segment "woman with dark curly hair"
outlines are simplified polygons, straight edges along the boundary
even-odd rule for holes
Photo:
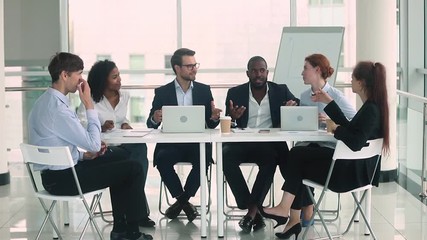
[[[91,89],[91,95],[95,105],[102,128],[102,133],[113,129],[132,129],[127,118],[126,119],[129,97],[129,93],[121,90],[121,80],[120,73],[115,63],[109,60],[102,60],[104,61],[99,61],[94,64],[88,74],[88,83]],[[143,187],[145,187],[148,169],[147,148],[146,143],[139,143],[137,144],[123,144],[116,146],[109,146],[109,154],[121,154],[128,157],[129,160],[135,161],[141,164],[144,172],[144,178]],[[143,227],[153,227],[156,223],[149,218],[149,208],[146,198],[143,204],[147,210],[145,215],[141,217],[139,224]],[[78,111],[83,124],[85,117],[80,113],[85,113],[82,104]]]

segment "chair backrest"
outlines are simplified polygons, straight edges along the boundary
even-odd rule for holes
[[[22,143],[21,142],[20,146],[24,161],[26,163],[27,167],[35,192],[39,192],[44,189],[41,183],[41,179],[40,172],[33,169],[35,164],[45,165],[62,166],[66,166],[71,168],[73,173],[79,195],[82,196],[81,188],[74,168],[74,164],[70,150],[67,146],[54,147],[50,146],[39,146]]]
[[[23,157],[25,163],[29,163],[45,165],[66,166],[72,167],[74,164],[69,148],[65,146],[57,147],[38,146],[22,143],[21,142],[20,146]]]
[[[336,160],[352,160],[365,159],[377,156],[375,166],[372,173],[375,173],[378,166],[379,161],[382,151],[383,141],[382,137],[378,139],[370,140],[369,139],[362,149],[358,151],[354,151],[349,148],[343,141],[338,140],[334,153],[332,162],[326,179],[325,186],[325,190],[328,188]],[[375,174],[372,174],[370,181],[372,183]]]
[[[368,140],[366,145],[360,150],[358,151],[354,151],[349,148],[345,143],[339,140],[337,143],[334,153],[333,158],[334,160],[339,159],[351,160],[364,159],[379,155],[382,153],[383,139],[379,138],[380,139]]]

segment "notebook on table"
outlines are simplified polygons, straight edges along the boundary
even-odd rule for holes
[[[162,132],[169,133],[197,133],[205,131],[205,106],[162,106]]]
[[[281,131],[313,131],[318,130],[318,110],[316,106],[281,106],[280,112],[281,118]]]

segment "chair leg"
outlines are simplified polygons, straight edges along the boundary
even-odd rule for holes
[[[64,203],[63,201],[63,205],[64,219],[64,224],[65,226],[69,226],[70,225],[69,212],[69,205],[67,201],[65,201]]]
[[[337,196],[337,205],[335,209],[321,209],[320,211],[323,213],[328,214],[333,216],[330,218],[325,218],[323,219],[327,222],[333,222],[339,219],[341,205],[340,200],[340,193],[338,193]],[[320,221],[320,219],[313,219],[316,221]]]
[[[207,177],[208,196],[207,208],[206,209],[206,214],[210,213],[211,197],[211,187],[212,171],[212,166],[213,168],[212,163],[209,168],[209,171]]]
[[[333,237],[329,231],[329,230],[327,227],[326,222],[319,207],[325,195],[326,191],[324,189],[322,192],[317,202],[316,201],[309,187],[310,186],[307,186],[307,190],[312,201],[314,205],[314,214],[316,214],[318,215],[323,226],[327,234],[329,239],[333,239]],[[306,228],[303,235],[303,239],[306,239],[309,229],[312,227],[310,224]],[[311,217],[314,218],[314,215]]]
[[[371,214],[372,194],[371,189],[368,189],[366,194],[367,194],[365,202],[365,214],[368,222],[370,225],[371,219]],[[370,233],[368,226],[366,226],[365,229],[365,235],[369,235]]]
[[[99,194],[95,195],[94,195],[92,199],[91,205],[89,206],[84,198],[83,197],[82,201],[87,211],[89,217],[84,227],[80,236],[79,240],[83,239],[83,237],[89,224],[89,222],[93,225],[97,232],[101,240],[103,238],[102,234],[96,222],[93,214],[96,208],[97,208],[102,195],[102,193]]]
[[[100,202],[98,204],[99,211],[97,213],[95,210],[94,214],[95,218],[97,215],[100,215],[101,219],[105,222],[109,224],[113,224],[114,222],[114,220],[109,220],[104,216],[107,214],[112,214],[112,211],[105,211],[103,210]]]
[[[365,190],[362,195],[362,196],[359,201],[357,194],[354,192],[352,192],[352,194],[354,201],[356,205],[356,209],[347,227],[347,228],[343,234],[347,233],[351,227],[356,216],[359,212],[365,222],[366,226],[369,230],[370,234],[372,235],[373,239],[377,239],[375,235],[365,214],[361,205],[361,204],[367,195],[368,190]]]
[[[354,222],[359,222],[360,218],[359,213],[357,213],[354,219]],[[360,199],[360,192],[355,192],[355,195],[357,199]],[[356,202],[355,204],[354,202],[354,208],[356,211],[357,206]]]
[[[165,211],[163,211],[162,207],[163,203],[162,199],[164,198],[166,199],[166,203],[165,203],[169,208],[172,205],[168,191],[166,186],[162,180],[160,180],[160,188],[159,199],[159,203],[158,207],[159,211],[162,215],[165,215]]]
[[[60,225],[62,221],[61,220],[61,216],[60,214],[62,210],[61,206],[61,202],[57,202],[56,206],[52,209],[51,215],[56,223],[54,224]],[[53,227],[52,232],[53,239],[59,239],[59,237],[55,229]]]
[[[160,213],[163,215],[165,215],[165,212],[162,211],[162,203],[163,193],[163,189],[164,185],[162,180],[160,180],[160,185],[159,200],[158,208]]]
[[[40,202],[46,214],[41,227],[36,237],[36,240],[38,240],[39,239],[44,228],[48,220],[49,220],[55,232],[58,239],[62,239],[60,232],[52,217],[52,213],[54,210],[57,202],[56,200],[52,201],[51,206],[50,204],[49,210],[46,205],[42,199],[39,199]],[[52,236],[55,237],[55,234]]]

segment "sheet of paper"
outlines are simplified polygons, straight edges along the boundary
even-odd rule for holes
[[[118,136],[129,137],[142,137],[150,133],[153,129],[115,129],[108,132],[107,131],[107,135],[111,136],[115,136],[120,137]]]
[[[235,128],[231,129],[232,132],[237,133],[254,133],[258,132],[259,129],[249,128]]]

